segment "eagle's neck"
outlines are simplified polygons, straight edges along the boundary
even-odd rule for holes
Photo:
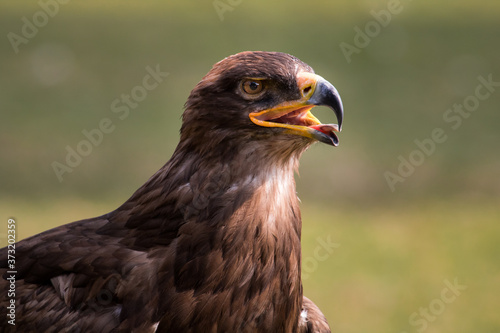
[[[290,150],[276,149],[281,146],[273,142],[267,145],[249,143],[237,150],[226,144],[225,149],[217,149],[199,154],[185,154],[189,149],[177,149],[172,159],[165,167],[165,182],[170,183],[168,188],[184,191],[188,188],[193,192],[193,200],[180,209],[192,211],[184,214],[185,222],[193,221],[204,223],[223,229],[230,224],[234,227],[234,232],[242,232],[248,228],[259,228],[276,236],[292,234],[300,241],[301,221],[294,177],[302,150],[290,144]]]

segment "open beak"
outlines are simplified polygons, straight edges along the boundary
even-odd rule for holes
[[[301,93],[302,97],[297,100],[284,102],[272,108],[256,112],[250,113],[249,116],[252,122],[260,126],[269,127],[280,127],[286,129],[285,133],[298,135],[314,139],[334,146],[338,146],[339,142],[336,132],[340,132],[343,119],[343,108],[341,99],[337,91],[333,85],[318,75],[306,72],[302,72],[297,75],[297,83]],[[338,124],[322,124],[310,111],[313,107],[318,105],[327,106],[333,110],[337,118]]]

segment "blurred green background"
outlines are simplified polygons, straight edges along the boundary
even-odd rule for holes
[[[297,1],[224,0],[218,1],[72,1],[59,5],[58,12],[44,21],[42,2],[4,0],[0,6],[0,150],[0,211],[6,227],[0,231],[1,245],[6,245],[7,218],[16,217],[18,240],[66,222],[99,215],[114,209],[166,162],[177,144],[182,107],[190,91],[214,63],[231,54],[246,50],[284,51],[299,57],[336,86],[342,96],[346,115],[338,149],[318,144],[303,155],[297,181],[298,193],[302,200],[305,294],[320,306],[335,332],[500,332],[500,281],[500,86],[464,117],[456,130],[443,117],[453,105],[471,102],[482,77],[500,82],[500,2],[496,1]],[[115,128],[59,182],[51,163],[65,163],[67,145],[74,149],[84,138],[82,131],[96,129],[103,118],[111,119]],[[111,103],[141,84],[148,70],[157,66],[170,74],[121,120],[112,112]],[[421,154],[414,140],[427,142],[435,128],[442,128],[447,139],[427,155]],[[386,179],[387,171],[397,175],[401,160],[412,158],[417,166],[391,188]],[[347,60],[339,45],[361,46],[357,29],[371,29],[365,43]],[[15,34],[23,38],[23,26],[36,20],[40,26],[35,33],[24,27],[25,33],[33,35],[17,45],[17,54],[9,39]],[[466,287],[450,302],[446,281],[455,282]],[[319,109],[314,114],[324,122],[335,121],[332,112]],[[372,14],[396,10],[382,26]],[[335,247],[326,257],[317,249],[327,242],[335,242]]]

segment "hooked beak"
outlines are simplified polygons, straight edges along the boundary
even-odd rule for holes
[[[302,96],[297,100],[284,102],[272,108],[256,112],[249,113],[249,116],[252,122],[260,126],[269,127],[280,127],[286,129],[284,133],[298,135],[314,139],[333,146],[338,146],[339,142],[338,138],[335,132],[340,132],[343,120],[343,108],[341,99],[338,92],[333,85],[318,75],[306,72],[302,72],[297,75],[297,84]],[[309,111],[315,106],[326,106],[333,110],[337,118],[338,124],[323,124]]]

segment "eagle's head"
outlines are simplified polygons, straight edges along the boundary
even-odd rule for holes
[[[336,147],[339,141],[336,132],[340,132],[343,118],[343,109],[340,97],[334,86],[320,76],[315,74],[312,68],[295,57],[288,54],[275,52],[243,52],[228,57],[217,63],[192,91],[186,104],[181,133],[181,141],[189,142],[196,149],[209,149],[220,143],[229,148],[235,142],[240,149],[245,146],[275,148],[279,151],[302,151],[316,140]],[[315,105],[323,105],[333,109],[339,124],[322,124],[310,111]]]

